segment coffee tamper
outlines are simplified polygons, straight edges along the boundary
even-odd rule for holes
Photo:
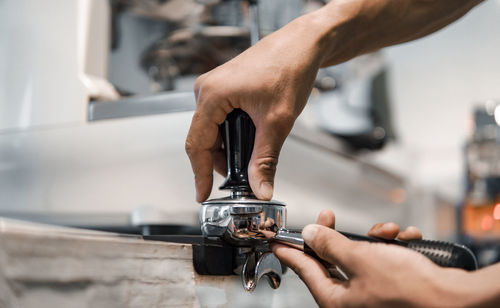
[[[269,243],[275,241],[300,249],[312,256],[317,257],[313,251],[304,243],[300,231],[286,230],[286,208],[284,203],[275,200],[267,201],[260,200],[255,197],[250,187],[248,177],[248,166],[253,148],[255,136],[255,127],[250,117],[240,109],[234,109],[227,117],[225,121],[220,127],[227,160],[227,176],[220,189],[230,191],[230,196],[223,198],[210,200],[203,202],[200,212],[200,219],[202,235],[207,240],[220,240],[234,247],[233,257],[235,265],[235,273],[241,274],[243,284],[246,291],[252,291],[261,277],[266,277],[273,288],[279,287],[283,268],[279,261],[270,250]],[[473,253],[465,246],[453,243],[429,240],[414,240],[410,241],[386,240],[338,231],[351,240],[377,242],[402,246],[421,253],[440,266],[462,268],[468,270],[477,269],[477,262]]]
[[[235,258],[240,260],[241,266],[236,270],[240,270],[245,289],[249,291],[254,289],[258,280],[263,276],[267,277],[272,287],[277,288],[281,282],[282,267],[279,261],[270,251],[267,239],[262,231],[273,229],[285,228],[286,222],[286,211],[285,204],[274,200],[268,201],[259,200],[254,195],[250,187],[248,177],[248,166],[253,148],[255,136],[255,127],[249,116],[240,109],[235,109],[229,114],[220,128],[223,140],[227,163],[227,176],[220,189],[229,190],[230,195],[224,198],[208,200],[202,203],[200,218],[202,234],[208,238],[221,238],[232,245],[238,247]]]

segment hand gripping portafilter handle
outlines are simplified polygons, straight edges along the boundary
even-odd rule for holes
[[[221,133],[226,154],[227,168],[227,176],[224,182],[219,189],[227,189],[236,192],[246,192],[251,193],[248,177],[248,167],[253,149],[255,137],[255,127],[249,115],[240,109],[235,109],[228,114],[224,122],[220,127]]]
[[[394,240],[387,240],[365,236],[344,232],[339,232],[351,240],[360,241],[365,241],[379,243],[393,244],[409,248],[424,255],[438,265],[445,267],[459,268],[470,271],[471,270],[476,270],[478,267],[477,261],[475,256],[469,248],[463,245],[449,242],[429,240],[412,240],[408,241]],[[316,258],[319,258],[310,247],[308,247],[304,242],[304,251]]]
[[[219,189],[228,189],[234,192],[244,192],[251,193],[248,177],[248,167],[253,149],[255,137],[255,127],[249,115],[240,109],[235,109],[228,114],[225,121],[220,127],[226,153],[227,167],[228,170],[226,179]],[[465,246],[454,243],[429,240],[413,240],[409,241],[391,240],[386,240],[365,236],[344,232],[339,232],[352,240],[360,241],[377,242],[399,245],[421,253],[440,266],[460,268],[467,270],[473,270],[477,269],[477,262],[473,253]],[[314,252],[304,243],[303,247],[305,252],[318,258]],[[287,233],[296,233],[297,237],[301,237],[300,231],[287,231]]]

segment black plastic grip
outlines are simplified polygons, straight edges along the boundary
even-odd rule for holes
[[[339,232],[351,240],[361,241],[378,242],[397,245],[409,248],[422,254],[438,265],[445,267],[449,267],[460,268],[466,270],[476,270],[478,267],[477,261],[475,256],[469,248],[463,245],[449,242],[429,240],[413,240],[409,241],[393,240],[387,240],[344,232]]]
[[[409,241],[393,240],[388,240],[360,235],[346,232],[338,231],[351,240],[390,244],[406,247],[422,254],[438,265],[444,267],[458,268],[470,271],[478,269],[478,264],[475,256],[468,247],[459,244],[448,242],[429,240],[413,240]],[[303,249],[305,253],[317,259],[326,266],[328,266],[305,242]]]
[[[221,133],[226,154],[227,168],[227,176],[224,182],[219,189],[229,189],[235,191],[251,191],[248,178],[248,167],[253,149],[255,137],[255,127],[249,115],[240,109],[235,109],[228,114],[225,121],[220,127]]]
[[[408,242],[407,243],[407,247],[420,253],[426,256],[438,265],[445,267],[450,267],[461,268],[469,271],[478,269],[476,257],[468,247],[454,243],[429,240],[413,240]]]

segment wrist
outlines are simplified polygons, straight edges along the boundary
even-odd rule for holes
[[[330,3],[317,10],[307,14],[297,19],[297,22],[301,24],[304,28],[308,30],[308,35],[313,37],[320,67],[324,67],[341,63],[346,61],[362,53],[355,48],[357,40],[361,34],[353,32],[357,11],[348,6],[343,6],[336,3],[339,1],[331,1]]]
[[[433,303],[428,306],[441,307],[445,303],[452,307],[461,307],[465,308],[474,307],[489,307],[494,303],[498,303],[500,292],[499,287],[491,283],[493,280],[488,275],[485,270],[481,270],[470,272],[454,269],[440,269],[443,271],[433,283],[434,290],[438,296],[432,297]]]
[[[326,50],[325,46],[326,32],[325,25],[320,23],[316,16],[316,11],[296,18],[285,26],[275,32],[268,35],[256,44],[263,46],[267,53],[277,52],[281,55],[275,61],[283,63],[282,67],[292,68],[294,74],[298,71],[308,70],[316,72],[321,67]]]
[[[262,41],[273,41],[271,45],[279,48],[294,45],[293,50],[299,51],[304,58],[311,66],[324,67],[344,62],[360,54],[354,47],[360,44],[356,44],[361,34],[357,33],[353,37],[353,30],[357,11],[352,9],[350,5],[338,5],[336,0],[325,5],[321,8],[297,18],[279,30],[265,37]]]

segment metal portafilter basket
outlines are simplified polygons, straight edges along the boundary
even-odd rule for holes
[[[305,244],[300,231],[286,230],[286,208],[284,203],[275,200],[267,201],[260,200],[255,197],[250,187],[248,177],[248,165],[252,154],[255,136],[255,127],[250,117],[240,109],[235,109],[227,117],[225,121],[220,127],[227,159],[227,177],[219,189],[230,190],[230,195],[224,198],[208,200],[202,203],[200,218],[202,234],[206,238],[217,238],[237,247],[238,251],[236,258],[242,260],[241,275],[244,287],[248,291],[252,291],[261,277],[267,277],[270,284],[273,288],[279,287],[283,268],[279,261],[269,249],[269,243],[274,241],[289,245],[302,250],[312,256],[318,258],[314,252]],[[429,240],[413,240],[409,241],[391,240],[386,240],[338,231],[342,234],[352,240],[360,241],[379,242],[407,247],[424,255],[440,266],[460,268],[467,270],[477,270],[477,261],[472,252],[465,246],[453,243]]]

